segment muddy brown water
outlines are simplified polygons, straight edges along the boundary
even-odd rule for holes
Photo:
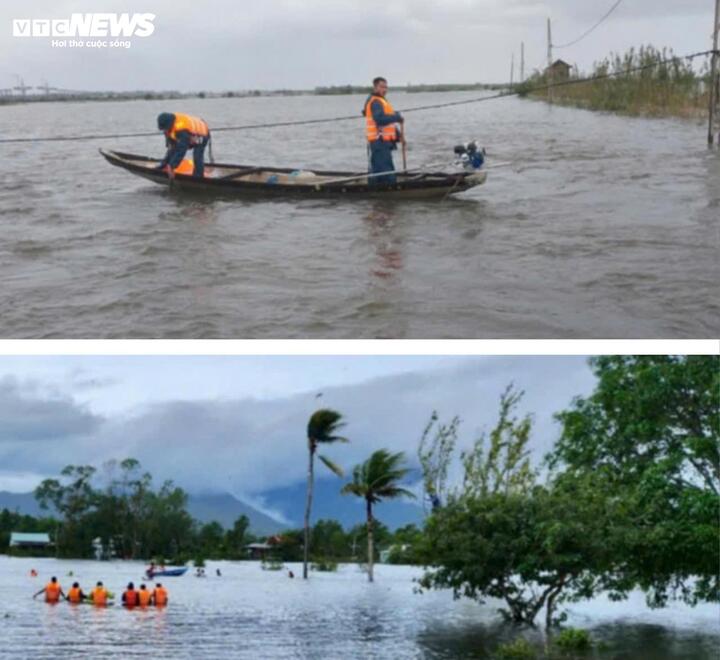
[[[1,145],[0,212],[0,338],[710,338],[718,335],[718,221],[720,217],[720,155],[704,148],[704,127],[691,121],[626,118],[511,98],[407,115],[410,165],[452,159],[452,146],[474,137],[488,148],[489,162],[510,161],[515,165],[490,171],[487,184],[447,201],[320,200],[251,201],[179,195],[107,164],[97,153],[98,146],[157,156],[163,154],[163,138]],[[0,107],[5,136],[151,131],[158,111],[175,109],[202,115],[214,126],[279,121],[360,113],[361,96],[30,104]],[[364,169],[366,162],[362,121],[215,134],[215,156],[225,162],[317,168]],[[475,97],[473,93],[392,95],[398,108]]]

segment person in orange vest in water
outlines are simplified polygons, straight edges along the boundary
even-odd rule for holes
[[[81,603],[85,600],[86,596],[85,595],[80,587],[78,582],[74,582],[71,588],[67,593],[66,600],[72,604],[77,604]]]
[[[175,171],[181,164],[188,150],[193,148],[193,177],[203,178],[204,174],[204,151],[210,141],[210,131],[208,125],[203,119],[189,115],[178,113],[160,113],[157,118],[157,128],[165,133],[167,150],[165,156],[156,169],[163,169],[168,168],[168,173],[171,178]]]
[[[122,595],[122,602],[125,607],[130,608],[135,607],[138,603],[138,592],[136,591],[132,582],[128,583],[126,591]]]
[[[373,80],[373,90],[364,104],[362,113],[366,120],[366,134],[369,156],[369,172],[373,174],[381,172],[392,172],[390,174],[368,178],[369,185],[391,185],[396,183],[395,169],[391,152],[397,149],[397,143],[401,141],[401,134],[397,124],[404,124],[404,119],[399,112],[395,112],[392,106],[386,99],[388,87],[386,78],[378,77]]]
[[[62,589],[55,576],[53,576],[48,584],[42,589],[32,596],[35,598],[41,594],[45,593],[45,601],[48,603],[58,603],[61,597],[66,597]]]
[[[96,606],[106,606],[108,602],[108,591],[105,589],[102,581],[98,581],[95,588],[91,591],[90,595],[90,599],[92,603]]]
[[[166,589],[159,583],[157,583],[153,591],[152,596],[153,604],[157,607],[165,607],[168,603],[168,594]]]
[[[152,595],[150,591],[148,591],[145,584],[141,584],[138,593],[138,602],[139,606],[144,607],[148,607],[151,603]]]

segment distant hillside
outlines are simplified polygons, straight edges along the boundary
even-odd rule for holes
[[[250,522],[250,530],[257,535],[271,535],[279,532],[286,527],[269,516],[240,501],[230,494],[225,494],[210,494],[190,495],[188,499],[188,511],[196,519],[202,522],[217,521],[227,528],[231,528],[236,520],[242,515],[246,515]]]
[[[339,494],[343,482],[338,478],[316,479],[313,501],[312,518],[314,522],[321,519],[334,519],[340,522],[346,529],[356,524],[366,522],[364,503],[356,497]],[[286,518],[293,521],[296,528],[301,526],[304,513],[306,486],[304,482],[299,482],[291,486],[264,492],[263,497],[268,506],[283,513]],[[374,507],[375,516],[392,530],[411,523],[421,525],[423,518],[423,512],[420,500],[401,500],[382,502]]]
[[[227,528],[231,528],[236,519],[243,515],[248,516],[251,531],[258,535],[267,535],[277,533],[285,527],[273,519],[250,506],[241,502],[229,494],[213,495],[209,493],[199,495],[190,495],[188,499],[188,512],[201,523],[217,521]],[[12,493],[5,491],[0,491],[0,510],[5,508],[23,514],[37,517],[51,515],[53,511],[43,511],[39,506],[32,493]]]

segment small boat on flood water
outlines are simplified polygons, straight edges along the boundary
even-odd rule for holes
[[[162,185],[169,185],[180,190],[244,196],[284,197],[288,196],[311,197],[336,197],[441,198],[468,190],[485,182],[488,173],[482,168],[472,171],[442,172],[426,170],[420,168],[397,173],[397,183],[388,185],[372,185],[372,176],[365,173],[342,171],[312,171],[270,167],[213,163],[205,165],[205,175],[201,178],[176,172],[171,181],[165,171],[157,169],[159,160],[140,155],[100,149],[100,153],[111,164]]]

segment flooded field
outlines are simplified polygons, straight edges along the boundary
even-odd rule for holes
[[[720,216],[720,154],[706,151],[703,127],[682,121],[629,119],[512,98],[407,115],[410,166],[452,159],[452,145],[475,137],[488,148],[489,162],[510,161],[515,165],[491,171],[486,185],[444,202],[322,201],[248,201],[180,196],[108,165],[96,152],[99,146],[161,157],[163,137],[109,141],[0,145],[3,172],[0,181],[0,338],[142,337],[147,338],[539,338],[715,338],[720,314],[714,290],[718,279],[718,220]],[[174,109],[204,116],[212,126],[293,120],[359,113],[364,98],[358,96],[35,104],[0,107],[5,136],[131,132],[153,130],[157,112]],[[215,156],[220,161],[312,168],[366,168],[362,121],[215,134]],[[473,93],[390,95],[397,108],[473,97]]]
[[[66,589],[76,579],[87,589],[101,579],[118,597],[127,581],[140,582],[144,566],[137,562],[65,561],[0,557],[0,618],[3,622],[1,658],[113,657],[144,654],[154,657],[327,658],[431,658],[436,659],[487,658],[500,642],[513,639],[523,632],[502,623],[496,612],[498,601],[482,605],[466,600],[454,601],[448,592],[414,593],[414,578],[420,575],[418,568],[379,565],[376,583],[369,585],[357,565],[342,565],[337,573],[313,573],[310,581],[288,578],[285,571],[263,571],[257,562],[208,562],[207,578],[199,579],[190,574],[180,578],[164,578],[170,597],[169,608],[127,611],[117,605],[103,610],[87,605],[48,605],[30,597],[54,574]],[[592,652],[587,657],[621,660],[710,660],[715,657],[720,639],[716,604],[690,608],[676,604],[666,610],[648,611],[639,593],[628,601],[615,604],[603,599],[571,606],[568,624],[587,628],[605,650]],[[541,645],[540,633],[527,630],[523,634]],[[33,566],[40,574],[36,579],[28,575]],[[301,566],[292,565],[297,577]]]

